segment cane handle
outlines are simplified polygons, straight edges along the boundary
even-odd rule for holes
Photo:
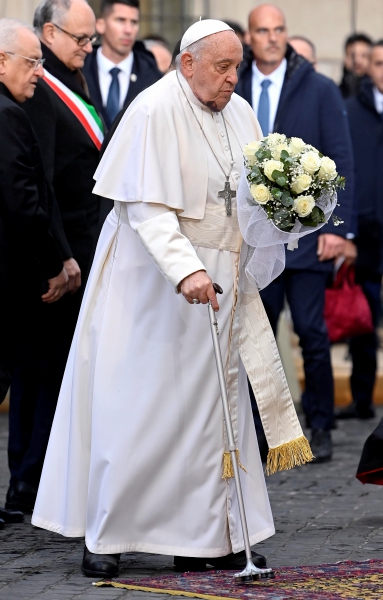
[[[217,283],[213,283],[213,288],[216,293],[221,294],[223,293],[223,291],[221,287]]]

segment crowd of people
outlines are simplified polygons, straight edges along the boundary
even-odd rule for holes
[[[0,19],[0,283],[2,342],[0,349],[0,403],[10,387],[8,460],[11,478],[0,522],[17,522],[34,510],[33,523],[68,536],[86,536],[82,571],[89,576],[116,576],[120,553],[133,550],[175,554],[175,570],[202,570],[209,564],[222,568],[238,568],[244,562],[236,509],[225,511],[234,494],[230,479],[220,479],[221,453],[227,450],[205,312],[201,304],[212,303],[219,316],[223,349],[241,459],[251,477],[243,481],[250,510],[249,527],[252,545],[275,533],[260,458],[298,442],[307,451],[280,365],[273,335],[286,299],[303,354],[305,378],[302,406],[311,435],[312,463],[332,460],[331,432],[336,419],[374,417],[373,394],[376,379],[381,278],[383,271],[383,208],[380,185],[383,144],[383,40],[374,42],[364,34],[354,34],[346,40],[343,78],[339,86],[318,72],[314,42],[301,35],[290,37],[283,12],[271,5],[260,5],[250,13],[248,31],[233,23],[205,19],[189,28],[172,53],[165,39],[153,34],[139,41],[139,0],[103,0],[97,17],[85,0],[42,0],[35,12],[33,27],[12,19]],[[286,251],[286,269],[253,300],[254,364],[269,365],[269,372],[252,374],[242,353],[241,306],[246,304],[237,287],[240,244],[238,225],[228,227],[221,194],[225,179],[234,196],[241,176],[243,145],[274,132],[304,140],[332,159],[348,183],[339,194],[338,225],[330,224],[302,239],[294,252]],[[352,404],[334,414],[334,388],[329,339],[324,316],[325,291],[340,260],[353,264],[373,316],[373,332],[350,339]],[[226,292],[219,305],[211,278],[217,278]],[[196,524],[193,508],[196,502],[207,507]],[[267,559],[254,552],[254,562],[264,568]],[[290,431],[281,417],[289,411]],[[292,464],[299,464],[292,449]]]

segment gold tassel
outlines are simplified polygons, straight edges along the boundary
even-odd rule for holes
[[[270,475],[279,471],[292,469],[296,466],[302,465],[313,460],[314,456],[313,456],[309,442],[305,436],[300,437],[275,448],[270,448],[268,453],[266,470],[266,474]]]
[[[224,452],[223,461],[223,472],[222,479],[227,479],[232,478],[234,477],[234,473],[231,456],[231,452]],[[238,466],[245,472],[247,473],[245,467],[241,464],[239,455],[239,451],[240,450],[236,449],[236,457]]]

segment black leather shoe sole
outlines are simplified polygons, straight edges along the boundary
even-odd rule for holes
[[[246,556],[244,551],[236,554],[231,554],[227,556],[215,558],[210,558],[206,559],[207,563],[210,564],[217,569],[226,570],[238,570],[246,568]],[[267,567],[266,560],[264,556],[252,551],[252,559],[255,566],[259,568],[263,568]]]
[[[84,575],[88,577],[110,578],[118,577],[119,571],[117,568],[116,570],[107,572],[103,571],[92,570],[81,567],[81,570]]]
[[[24,516],[23,512],[14,510],[7,510],[0,508],[0,520],[2,520],[6,523],[20,523],[24,521]]]
[[[173,570],[180,573],[187,572],[202,572],[207,570],[206,563],[206,559],[202,558],[188,557],[184,557],[174,556],[174,563]]]

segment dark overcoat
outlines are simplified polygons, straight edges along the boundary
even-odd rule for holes
[[[142,42],[138,41],[133,45],[133,63],[131,75],[131,80],[129,84],[128,92],[122,107],[127,107],[138,94],[161,78],[162,74],[157,67],[155,59],[152,53],[147,50]],[[90,96],[95,106],[109,128],[111,125],[103,105],[99,81],[97,58],[97,53],[98,47],[95,47],[92,53],[88,55],[83,70],[89,89]]]
[[[350,231],[353,206],[354,180],[353,154],[345,104],[337,87],[332,80],[316,72],[310,63],[288,46],[286,55],[287,68],[279,102],[274,127],[274,131],[290,137],[298,137],[335,161],[339,173],[347,179],[346,190],[339,193],[338,199],[340,206],[336,207],[335,213],[344,223],[336,227],[331,222],[318,231],[299,240],[298,250],[286,251],[286,268],[319,271],[332,271],[332,261],[320,262],[317,257],[318,236],[322,233],[332,233],[345,237]],[[239,72],[239,80],[235,91],[252,105],[252,69],[253,55],[251,51],[245,57]]]
[[[357,266],[379,273],[383,273],[383,120],[382,115],[377,112],[374,101],[371,81],[365,79],[361,84],[357,95],[347,100],[347,109],[348,113],[355,160],[355,205],[358,218],[358,234],[357,238],[358,250]]]
[[[43,79],[38,83],[34,97],[23,105],[31,121],[40,143],[45,167],[49,181],[52,185],[60,212],[67,242],[65,259],[73,257],[77,260],[83,273],[87,272],[92,255],[99,215],[99,197],[92,194],[94,183],[93,176],[98,164],[99,151],[78,119]],[[46,61],[44,66],[50,73],[88,103],[92,104],[82,85],[78,74],[69,69],[42,43],[43,55]]]
[[[19,319],[17,306],[24,310],[23,303],[28,304],[30,297],[34,294],[38,300],[43,291],[43,281],[58,276],[64,266],[60,249],[64,247],[65,239],[59,220],[55,228],[52,223],[52,216],[54,212],[54,199],[45,176],[39,145],[29,120],[25,113],[2,82],[0,84],[0,328],[1,332],[0,365],[0,404],[10,383],[11,343],[15,341],[15,320]],[[58,236],[55,240],[55,229]]]

